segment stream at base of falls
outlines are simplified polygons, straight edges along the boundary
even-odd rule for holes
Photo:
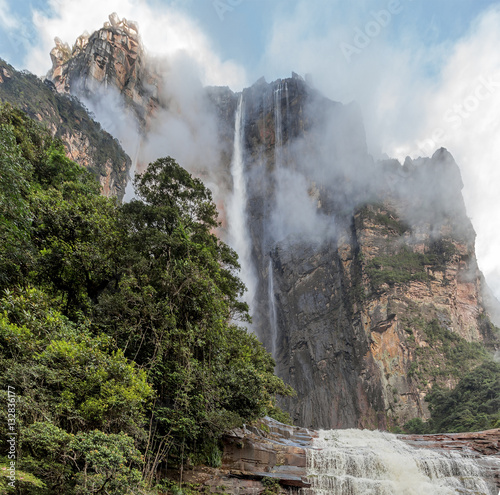
[[[319,432],[307,454],[307,478],[312,487],[299,490],[301,495],[454,495],[458,494],[483,495],[497,495],[498,488],[488,485],[484,478],[483,473],[473,457],[466,457],[454,451],[438,451],[410,446],[392,434],[378,431],[358,430],[332,430]],[[500,459],[494,459],[497,463],[500,471]]]

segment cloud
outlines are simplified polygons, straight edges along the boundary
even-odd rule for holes
[[[416,155],[428,153],[429,149],[444,145],[453,154],[461,170],[465,186],[463,192],[468,214],[477,233],[476,247],[479,265],[497,297],[500,298],[500,232],[498,228],[500,207],[500,143],[498,139],[500,127],[500,55],[498,48],[500,41],[500,7],[495,7],[482,14],[474,23],[467,35],[457,42],[441,71],[439,84],[425,93],[425,99],[417,98],[422,110],[422,117],[415,139],[393,144],[388,153],[403,155],[408,154]]]
[[[8,5],[6,0],[0,0],[0,27],[1,27],[7,30],[15,29],[19,27],[19,22],[14,15],[10,13],[9,5]]]
[[[364,117],[369,150],[376,158],[383,153],[402,159],[406,156],[431,155],[440,145],[448,148],[460,166],[465,184],[464,193],[467,209],[477,232],[477,250],[480,266],[496,294],[500,298],[500,271],[497,255],[500,250],[500,235],[494,225],[499,206],[500,167],[496,166],[500,155],[500,145],[497,141],[500,109],[500,51],[500,7],[492,7],[471,23],[469,31],[457,40],[439,41],[435,26],[429,34],[410,24],[418,4],[409,0],[363,0],[354,4],[336,0],[317,0],[313,8],[308,0],[275,3],[274,24],[259,69],[251,75],[255,78],[262,73],[270,80],[289,75],[291,70],[304,74],[311,73],[316,88],[330,98],[345,103],[356,100]],[[120,16],[138,21],[144,44],[152,55],[162,55],[173,61],[171,66],[196,75],[203,85],[227,85],[236,91],[249,84],[245,69],[233,61],[220,59],[196,22],[175,8],[175,2],[170,6],[153,7],[145,0],[91,0],[84,4],[75,0],[50,0],[48,11],[34,12],[38,41],[29,54],[25,66],[36,74],[44,74],[50,66],[49,52],[55,35],[71,44],[84,30],[91,31],[100,27],[110,13],[116,11]],[[178,136],[178,143],[184,143],[193,137],[193,127],[199,102],[187,102],[184,121],[180,122],[171,114],[160,120],[156,135],[151,135],[151,143],[160,145],[163,132]],[[188,161],[195,161],[199,157],[192,157],[172,140],[169,145],[173,154],[185,154]],[[6,9],[0,7],[0,24],[16,22]],[[207,132],[197,138],[204,142],[211,141],[210,125]],[[180,99],[186,103],[185,92],[179,91]],[[182,89],[183,80],[174,83]]]
[[[33,21],[37,30],[39,42],[27,53],[26,67],[35,74],[44,75],[50,67],[49,53],[54,44],[54,37],[57,36],[71,45],[79,35],[86,31],[91,32],[100,28],[112,12],[117,12],[120,18],[126,18],[138,22],[143,43],[151,55],[172,56],[177,53],[184,52],[197,63],[201,80],[204,85],[229,85],[235,88],[242,88],[246,83],[246,75],[244,69],[233,61],[223,61],[214,51],[209,40],[195,22],[175,8],[163,5],[154,7],[145,0],[90,0],[84,3],[77,0],[49,0],[49,8],[45,10],[34,10]]]
[[[161,156],[172,156],[183,166],[193,173],[199,172],[200,163],[213,172],[219,160],[214,117],[204,98],[203,87],[209,85],[228,85],[234,88],[241,88],[247,85],[246,73],[243,67],[229,60],[222,60],[215,52],[210,41],[195,21],[175,8],[177,3],[185,6],[187,2],[170,2],[169,6],[142,0],[90,0],[84,4],[71,0],[50,0],[49,7],[43,11],[34,11],[33,17],[40,42],[28,53],[27,66],[32,72],[42,75],[46,73],[50,64],[49,52],[54,45],[55,35],[71,45],[83,31],[92,32],[100,28],[114,10],[121,19],[125,18],[137,22],[146,53],[156,70],[162,74],[163,85],[159,90],[161,100],[165,107],[157,110],[148,125],[147,137],[138,134],[138,127],[130,115],[123,115],[123,103],[120,96],[110,91],[100,91],[84,101],[105,128],[120,140],[132,159],[133,171],[142,171],[145,165]],[[203,178],[213,184],[219,182],[209,174]],[[132,187],[127,187],[126,199],[131,199],[133,195]]]

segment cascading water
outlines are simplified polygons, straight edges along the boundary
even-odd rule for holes
[[[421,449],[408,445],[394,435],[385,432],[361,430],[333,430],[318,432],[318,438],[314,439],[312,447],[307,451],[307,473],[311,488],[301,489],[301,495],[452,495],[460,494],[496,495],[496,488],[488,485],[484,479],[483,474],[472,458],[466,458],[455,452]]]
[[[255,276],[253,270],[251,255],[251,245],[250,236],[248,231],[247,212],[247,196],[246,181],[244,169],[244,159],[243,140],[244,128],[243,123],[244,119],[243,112],[243,95],[241,95],[238,104],[235,119],[235,129],[233,151],[233,155],[230,167],[233,185],[233,190],[229,202],[227,212],[229,231],[229,244],[238,254],[241,267],[241,278],[248,290],[244,297],[249,306],[252,306],[255,289]]]
[[[290,106],[289,97],[288,84],[289,83],[285,82],[285,92],[286,110],[286,114],[285,112],[286,120],[286,126],[288,130],[290,127],[290,110],[289,112]]]
[[[135,147],[135,151],[133,155],[131,167],[129,171],[129,175],[125,190],[123,201],[125,204],[135,199],[134,181],[135,175],[137,171],[137,166],[140,149],[140,144],[138,139]]]
[[[275,298],[274,289],[274,280],[272,260],[270,257],[269,261],[268,274],[268,288],[269,310],[270,328],[271,332],[270,339],[271,353],[276,360],[277,338],[278,329],[277,320],[277,315]]]
[[[277,87],[274,91],[274,103],[275,145],[275,166],[276,170],[280,169],[282,165],[282,138],[283,134],[282,121],[282,110],[281,106],[282,94],[282,83],[280,80]]]

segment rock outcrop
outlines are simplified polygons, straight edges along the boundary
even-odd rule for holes
[[[59,92],[79,96],[89,96],[101,90],[113,88],[124,96],[127,106],[132,109],[141,127],[146,128],[148,119],[158,105],[157,94],[157,78],[151,64],[146,64],[144,50],[139,35],[137,23],[120,18],[113,12],[103,27],[91,35],[84,33],[76,41],[72,49],[58,38],[55,39],[55,46],[51,52],[52,67],[47,76],[52,81]]]
[[[250,426],[244,426],[231,431],[223,438],[224,447],[221,466],[217,468],[210,468],[206,466],[197,466],[186,469],[183,473],[183,481],[206,487],[210,487],[211,491],[217,493],[217,488],[224,486],[225,493],[237,493],[243,495],[253,495],[260,494],[264,488],[261,480],[268,479],[278,480],[284,494],[309,486],[306,476],[306,451],[310,447],[316,432],[306,429],[282,424],[270,418],[266,418]]]
[[[429,418],[425,397],[434,383],[451,388],[465,372],[484,359],[475,342],[498,347],[498,334],[490,323],[482,298],[483,283],[474,252],[475,233],[467,216],[461,193],[462,183],[459,170],[451,155],[443,148],[428,159],[408,160],[402,165],[394,159],[375,163],[367,153],[363,127],[356,105],[345,106],[322,97],[299,77],[267,83],[262,79],[243,92],[245,123],[244,135],[248,225],[257,287],[253,304],[255,330],[277,361],[276,373],[297,390],[299,396],[282,402],[298,425],[319,428],[344,428],[349,427],[390,429],[416,417]],[[216,99],[222,138],[228,134],[227,116],[232,113],[239,96],[226,93]]]
[[[407,443],[418,448],[432,449],[437,451],[442,450],[453,452],[465,457],[475,459],[478,466],[480,466],[485,474],[485,479],[491,484],[495,485],[500,491],[500,429],[494,429],[481,432],[473,432],[449,434],[419,435],[406,435],[399,437]]]

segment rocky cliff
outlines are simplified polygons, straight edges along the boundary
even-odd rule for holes
[[[151,64],[146,65],[144,50],[139,36],[137,23],[120,18],[114,13],[109,16],[109,20],[102,28],[91,35],[84,33],[78,38],[71,49],[67,43],[63,43],[59,38],[55,39],[55,46],[51,52],[52,67],[47,76],[54,84],[59,92],[86,97],[90,96],[103,89],[107,90],[114,89],[124,96],[126,105],[132,109],[142,127],[146,127],[146,120],[157,106],[157,78]]]
[[[354,104],[344,105],[323,97],[295,73],[290,78],[267,83],[263,78],[237,95],[228,88],[206,88],[204,95],[218,137],[209,146],[218,153],[218,165],[209,170],[202,161],[190,169],[201,176],[217,176],[218,200],[223,225],[220,234],[234,245],[245,247],[241,260],[253,316],[253,329],[276,359],[276,373],[297,390],[298,395],[281,403],[299,426],[328,428],[390,428],[400,426],[412,418],[429,418],[425,397],[434,384],[452,388],[462,374],[486,358],[486,349],[499,349],[498,333],[492,325],[483,302],[484,283],[475,259],[474,231],[464,209],[460,171],[449,152],[440,148],[431,158],[374,161],[367,151],[360,109]],[[157,88],[169,82],[161,80],[145,57],[134,24],[111,15],[110,22],[94,34],[80,38],[72,49],[59,43],[52,53],[53,65],[51,77],[59,91],[90,94],[103,88],[117,88],[135,113],[146,137],[157,108],[165,105]],[[165,133],[163,140],[177,139]]]
[[[38,78],[30,73],[17,71],[4,61],[0,60],[0,101],[17,106],[47,127],[54,135],[62,140],[69,158],[73,160],[92,171],[100,182],[104,195],[122,197],[125,191],[131,161],[115,138],[103,130],[99,124],[93,120],[87,111],[76,98],[59,94],[49,81],[43,82]]]
[[[406,160],[403,165],[394,160],[375,162],[367,155],[363,127],[356,105],[345,106],[323,98],[297,76],[268,84],[261,80],[243,93],[245,122],[244,133],[248,229],[257,284],[254,301],[254,329],[277,360],[276,372],[295,388],[299,396],[282,403],[297,424],[309,427],[336,428],[354,427],[388,429],[416,417],[429,418],[425,397],[433,383],[452,388],[463,373],[485,359],[482,344],[498,347],[498,334],[489,321],[482,299],[482,278],[477,266],[474,249],[475,233],[466,214],[461,192],[462,183],[458,167],[446,149],[437,150],[431,159]],[[225,98],[228,106],[235,102]]]

